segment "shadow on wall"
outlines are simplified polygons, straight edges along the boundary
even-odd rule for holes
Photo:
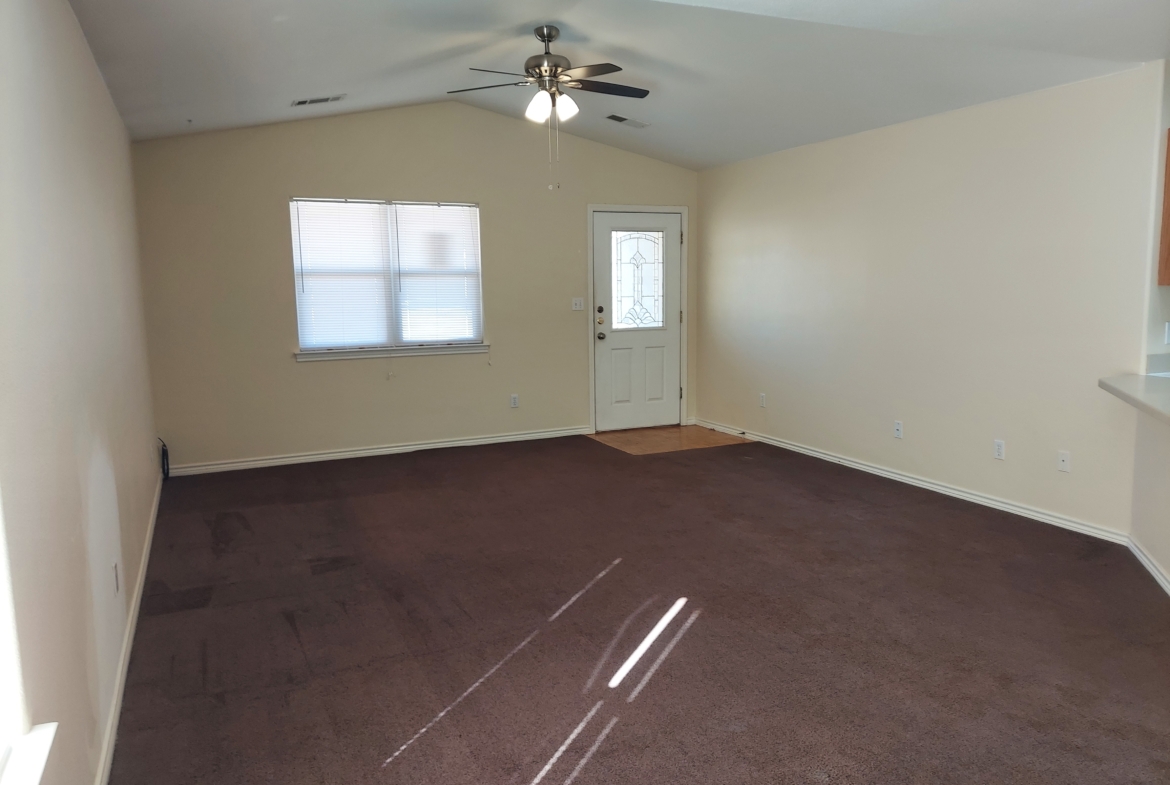
[[[79,477],[84,477],[86,484],[82,500],[82,518],[86,545],[90,610],[88,622],[89,642],[86,660],[91,707],[95,721],[93,741],[100,746],[113,700],[124,636],[128,618],[117,485],[113,466],[105,443],[94,440],[89,451],[88,466],[80,466]]]
[[[1154,561],[1154,571],[1166,591],[1170,594],[1170,425],[1139,412],[1134,459],[1134,479],[1131,536],[1149,560]]]

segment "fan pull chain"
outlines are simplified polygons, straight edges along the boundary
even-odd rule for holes
[[[555,114],[555,105],[554,110],[550,115],[548,121],[548,153],[549,181],[548,190],[554,190],[553,182],[554,178],[553,167],[552,138],[552,131],[553,117]]]
[[[554,98],[553,111],[550,113],[548,121],[549,137],[549,181],[548,190],[555,190],[560,188],[559,177],[559,118],[557,115]],[[553,141],[554,127],[554,122],[556,139],[555,146],[555,167],[554,164],[554,145]]]

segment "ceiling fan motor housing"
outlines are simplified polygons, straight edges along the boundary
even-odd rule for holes
[[[525,61],[524,69],[527,74],[535,78],[555,78],[559,73],[569,69],[571,65],[569,59],[561,55],[546,53],[532,56]]]
[[[570,62],[566,57],[559,55],[547,53],[529,57],[525,63],[525,72],[532,78],[536,80],[536,84],[542,89],[551,93],[558,92],[558,76],[572,66]]]

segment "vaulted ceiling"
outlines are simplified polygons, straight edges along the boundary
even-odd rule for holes
[[[717,165],[974,104],[1127,69],[1139,62],[1170,56],[1170,0],[423,0],[71,0],[131,136],[139,139],[449,99],[446,91],[507,81],[468,67],[519,71],[526,57],[543,50],[531,33],[536,24],[556,23],[563,33],[552,49],[578,64],[612,61],[626,70],[603,78],[650,89],[644,100],[574,92],[582,111],[562,130],[693,168]],[[455,100],[521,118],[533,88],[508,87],[461,94]],[[293,108],[293,100],[345,93],[342,102]],[[650,124],[640,130],[605,119],[612,112]]]

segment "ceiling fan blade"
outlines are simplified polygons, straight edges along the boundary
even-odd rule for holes
[[[451,91],[448,91],[449,94],[459,93],[486,89],[490,89],[507,86],[528,86],[529,82],[515,82],[513,83],[507,83],[473,88],[469,88]]]
[[[611,63],[602,63],[600,64],[588,65],[575,67],[562,72],[561,76],[566,76],[573,80],[582,79],[618,72],[623,69]]]
[[[643,98],[650,94],[648,90],[617,84],[580,79],[562,84],[568,87],[587,91],[634,98]]]
[[[482,69],[473,67],[468,69],[470,70],[480,72],[491,73],[524,77],[526,78],[526,74],[517,73],[500,71],[488,69]]]

